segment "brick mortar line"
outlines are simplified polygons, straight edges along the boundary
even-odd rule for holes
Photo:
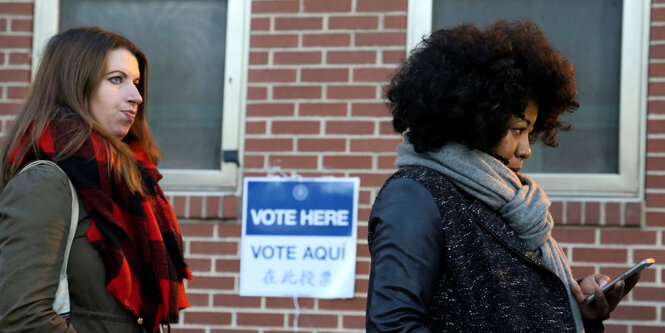
[[[309,168],[305,169],[293,168],[282,168],[282,171],[286,172],[291,173],[291,171],[298,171],[295,173],[315,173],[322,174],[326,177],[338,177],[333,174],[346,174],[340,177],[349,177],[345,175],[352,173],[358,173],[352,170],[367,170],[365,169],[339,169],[319,168]],[[247,172],[256,173],[256,172],[263,173],[269,173],[269,170],[265,168],[247,168]],[[274,167],[279,165],[270,165]]]
[[[327,314],[337,314],[341,311],[344,313],[352,313],[363,312],[366,310],[354,310],[332,309],[316,309],[319,307],[311,308],[304,308],[300,307],[300,313],[317,314],[321,311]],[[232,310],[235,312],[247,310],[257,311],[261,308],[249,307],[234,307],[226,305],[224,306],[215,306],[209,307],[217,310],[226,309]],[[267,307],[262,310],[275,310],[281,312],[287,312],[291,315],[291,311],[296,311],[292,308],[281,308]],[[244,297],[253,297],[265,299],[268,298],[289,298],[290,301],[292,297],[286,296],[241,296]],[[298,299],[307,299],[326,300],[328,299],[322,298],[302,297],[298,297]],[[196,307],[192,306],[186,309],[189,311],[195,309],[205,309],[204,307],[198,306]],[[215,294],[218,295],[238,295],[236,294]]]
[[[190,292],[197,293],[206,294],[210,294],[214,295],[220,291],[229,291],[233,292],[237,294],[238,290],[234,287],[221,289],[219,288],[215,289],[205,288],[195,288],[189,285],[193,282],[189,281],[188,280],[186,289]],[[194,280],[198,277],[200,278],[204,277],[211,278],[209,277],[216,278],[233,278],[235,283],[236,277],[239,277],[239,273],[233,273],[236,275],[230,276],[220,276],[222,275],[214,276],[207,276],[199,275],[197,270],[196,272],[193,272],[193,276]]]
[[[33,19],[34,16],[33,15],[25,14],[10,14],[0,13],[0,19],[10,19],[8,20],[15,19]]]
[[[632,327],[635,325],[651,327],[662,328],[663,326],[663,322],[658,320],[654,321],[652,322],[656,324],[661,324],[659,325],[643,325],[646,323],[650,323],[648,322],[640,321],[634,320],[636,321],[624,320],[619,320],[611,318],[607,320],[607,323],[611,325],[628,325]],[[634,330],[631,332],[635,332]]]
[[[323,116],[319,117],[307,115],[305,116],[294,116],[290,117],[286,116],[277,116],[273,117],[265,116],[247,116],[245,120],[250,120],[254,121],[258,120],[273,121],[300,121],[302,118],[306,121],[312,121],[319,120],[323,122],[337,121],[344,122],[369,121],[381,122],[384,121],[393,119],[391,116],[378,116],[374,117],[366,116],[356,116],[351,119],[353,120],[343,120],[346,119],[350,119],[342,116]],[[386,135],[385,133],[380,135]],[[665,120],[665,118],[661,119]]]
[[[259,134],[248,136],[245,138],[258,139],[268,139],[272,138],[279,139],[284,139],[288,138],[295,139],[366,139],[370,140],[379,139],[394,139],[396,140],[400,138],[395,135],[387,134],[380,136],[374,136],[374,134],[369,134],[365,135],[359,134],[326,134],[324,138],[319,134],[300,134],[286,133],[284,134]],[[381,153],[390,153],[382,151]],[[274,151],[277,152],[284,152],[282,151]]]
[[[0,103],[13,103],[22,104],[24,101],[24,99],[2,99],[1,101],[0,99]]]
[[[7,85],[12,84],[14,85],[18,84],[22,84],[26,87],[30,85],[31,82],[25,81],[0,81],[1,85]],[[0,72],[4,71],[15,70],[28,70],[29,72],[29,68],[6,67],[0,66]]]
[[[325,124],[329,122],[335,122],[335,120],[330,121],[321,122],[321,133],[309,133],[305,134],[293,133],[282,133],[278,134],[274,133],[256,134],[248,135],[247,138],[266,138],[266,135],[270,136],[281,137],[287,136],[292,137],[296,134],[299,138],[314,138],[309,136],[315,135],[315,138],[340,138],[363,139],[387,139],[391,138],[396,139],[400,139],[400,136],[389,134],[376,134],[374,131],[366,133],[325,133]],[[284,119],[276,120],[279,122],[294,123],[301,122],[295,118],[293,119]],[[273,122],[266,120],[266,127],[270,127]],[[315,120],[302,120],[308,122],[315,122]],[[379,123],[374,125],[381,125],[379,120]],[[366,120],[357,120],[361,122]],[[266,128],[267,131],[270,128]]]
[[[237,235],[239,236],[233,236],[221,237],[220,238],[218,234],[214,234],[216,235],[208,239],[219,240],[232,241],[236,241],[240,242],[241,238],[240,234]],[[238,217],[238,223],[234,223],[230,225],[236,225],[241,224],[240,221],[240,217]]]
[[[264,51],[273,50],[286,51],[295,50],[314,51],[318,50],[327,51],[402,51],[406,52],[406,48],[402,45],[361,45],[357,46],[352,44],[351,45],[335,46],[316,45],[312,46],[304,46],[300,45],[292,46],[276,46],[260,47],[254,46],[250,48],[250,51]],[[653,58],[656,59],[664,59],[662,58]],[[663,43],[665,43],[664,39]]]
[[[311,156],[334,157],[345,156],[360,157],[367,156],[367,152],[351,152],[344,154],[333,152],[312,152]],[[288,152],[276,151],[275,153],[270,155],[277,156],[289,156]],[[251,154],[251,156],[264,155],[263,153],[258,152],[256,153]],[[339,169],[342,170],[349,170],[347,169]],[[367,169],[362,169],[365,170],[369,170]],[[387,155],[385,156],[389,156],[391,155]],[[301,152],[304,153],[306,152]],[[370,156],[373,157],[375,156]],[[252,168],[255,169],[257,168]]]
[[[379,82],[374,81],[352,82],[306,82],[286,81],[284,82],[248,82],[249,87],[263,87],[267,88],[272,87],[290,87],[297,86],[320,87],[324,88],[327,87],[343,87],[347,88],[358,87],[378,87],[383,88],[383,81]],[[347,102],[351,100],[355,101],[359,100],[376,99],[382,99],[378,97],[371,98],[346,98],[344,99],[340,98],[330,99],[334,101]],[[290,98],[286,100],[311,100],[308,98]],[[284,99],[275,99],[279,101]],[[347,84],[349,83],[356,83],[354,84]]]
[[[260,86],[256,85],[249,88],[273,88],[278,87],[300,88],[304,87],[308,88],[310,87],[315,88],[319,87],[322,88],[321,93],[321,97],[317,98],[285,98],[283,99],[273,98],[261,100],[251,100],[258,103],[247,104],[249,105],[258,104],[275,104],[296,103],[300,102],[309,104],[314,103],[322,103],[329,104],[333,103],[337,104],[352,101],[355,103],[371,103],[384,102],[383,98],[376,97],[360,98],[345,98],[347,99],[338,98],[332,99],[324,97],[327,95],[327,88],[338,85],[312,85],[295,82],[291,84],[285,85],[262,85]],[[338,87],[347,88],[357,88],[360,86],[369,87],[365,85],[343,85],[343,84]],[[267,89],[269,93],[275,89]],[[378,86],[377,86],[371,88],[381,88],[383,87]]]
[[[33,32],[31,31],[20,31],[8,30],[6,31],[0,31],[0,37],[5,36],[10,36],[27,37],[31,37],[33,36]],[[7,26],[10,27],[11,27],[11,25]],[[11,22],[12,20],[8,21]]]
[[[604,250],[608,249],[617,250],[626,250],[627,253],[631,253],[637,250],[637,251],[642,250],[646,248],[651,249],[650,247],[656,247],[659,245],[653,244],[611,244],[599,242],[599,245],[583,243],[580,243],[580,246],[576,246],[575,248],[580,248],[598,250]],[[597,262],[591,263],[596,265],[600,264],[613,265],[632,264],[629,258],[625,263],[621,263],[603,262],[601,263]],[[611,230],[622,231],[620,230],[638,231],[642,231],[641,227],[624,227],[624,229],[609,229]],[[573,260],[574,263],[588,263],[590,262]],[[663,229],[651,230],[654,231],[658,231]]]
[[[232,278],[235,283],[236,278],[239,278],[240,274],[239,272],[231,272],[233,273],[225,272],[220,272],[215,275],[205,275],[200,272],[194,272],[192,281],[195,281],[197,277],[202,278]],[[209,288],[200,288],[194,287],[189,284],[193,283],[189,280],[187,284],[187,289],[191,291],[196,291],[198,292],[208,290],[235,290],[235,287],[229,288],[217,288],[213,289]]]
[[[341,155],[324,155],[317,153],[308,154],[305,152],[299,152],[305,157],[334,157],[347,156],[347,154]],[[342,168],[329,168],[321,171],[329,171],[333,172],[337,170],[348,172],[354,172],[351,170],[359,170],[368,171],[371,169],[365,168],[352,169]],[[285,153],[277,152],[279,153],[270,154],[270,157],[295,157],[287,152]],[[367,152],[349,152],[349,154],[354,154],[350,157],[360,157],[367,156]],[[311,170],[314,168],[307,168],[307,170]],[[292,169],[297,169],[302,170],[297,168],[289,168]],[[382,168],[377,170],[383,170]],[[373,157],[372,155],[368,157]],[[255,169],[257,168],[252,168]],[[306,169],[301,169],[304,170]]]
[[[338,103],[344,103],[344,101],[340,99],[333,100],[321,98],[322,99],[291,99],[263,100],[264,102],[255,104],[274,104],[295,103],[300,102],[310,104],[318,104],[325,103],[323,104]],[[374,104],[378,102],[383,102],[383,99],[354,99],[354,102],[367,104],[368,103]],[[338,119],[354,119],[350,116],[340,115]],[[264,115],[259,117],[265,117]],[[258,101],[257,99],[253,101]]]
[[[353,10],[343,12],[292,12],[290,13],[286,12],[264,13],[252,13],[250,18],[321,18],[340,17],[344,18],[349,17],[377,16],[386,15],[395,16],[399,15],[404,16],[408,16],[406,11],[399,10],[389,11],[382,11],[360,12]]]
[[[602,226],[606,225],[606,203],[604,202],[600,202],[599,207],[600,210],[599,215],[599,221]],[[596,230],[594,234],[595,242],[599,242],[599,230]]]
[[[260,333],[271,332],[275,331],[275,329],[281,330],[282,329],[290,329],[284,332],[291,332],[292,327],[291,327],[289,322],[289,326],[248,326],[238,325],[237,323],[225,324],[211,324],[185,323],[181,320],[183,326],[172,325],[171,327],[181,329],[181,328],[188,329],[210,329],[214,330],[225,329],[255,330]],[[317,326],[311,327],[300,328],[299,331],[306,332],[345,332],[343,333],[352,332],[364,332],[365,329],[341,328],[320,327]],[[207,333],[211,331],[205,330],[203,331]]]
[[[583,248],[587,249],[591,246],[601,246],[604,248],[609,245],[616,246],[621,246],[625,244],[606,243],[598,242],[598,244],[592,243],[565,243],[560,243],[570,247],[577,248],[583,247]],[[662,247],[656,240],[654,244],[639,244],[641,250],[645,249],[650,250]],[[656,230],[648,230],[652,232],[659,233],[662,229]]]
[[[11,51],[15,51],[10,53],[27,53],[31,56],[32,49],[30,48],[0,48],[0,52],[5,52],[9,53]]]
[[[318,50],[323,51],[376,51],[380,50],[383,51],[387,49],[395,51],[406,51],[405,46],[401,45],[367,45],[359,46],[350,45],[346,46],[299,46],[277,47],[250,47],[249,51],[260,51],[273,50],[286,51],[291,50],[314,51]],[[654,60],[659,60],[664,58],[654,58]],[[665,43],[665,40],[662,42]]]
[[[219,241],[219,239],[215,239],[214,236],[183,236],[183,240],[186,241]],[[239,242],[240,238],[240,237],[236,237],[238,240]],[[180,225],[183,225],[181,222]]]
[[[207,202],[206,198],[201,198],[201,205],[200,214],[202,219],[206,219],[215,218],[218,216],[207,216]]]
[[[300,173],[324,173],[331,169],[324,169],[326,170],[320,169],[303,169],[287,168],[284,170],[289,170],[293,169],[298,171]],[[367,169],[345,169],[342,171],[330,171],[330,173],[344,173],[348,174],[353,173],[361,173]],[[388,174],[392,173],[392,169],[390,172],[386,172],[386,174]]]
[[[581,204],[580,207],[580,222],[582,225],[586,225],[586,204]],[[601,222],[603,222],[602,219]]]
[[[183,213],[186,218],[190,218],[191,214],[190,213],[190,200],[191,196],[187,196],[184,198],[185,202],[184,213]]]
[[[265,35],[286,33],[287,34],[313,33],[317,34],[322,33],[328,33],[332,34],[337,33],[361,34],[366,33],[406,33],[406,28],[380,28],[382,27],[374,28],[331,28],[323,27],[320,29],[311,28],[305,29],[288,29],[278,30],[273,27],[269,30],[250,30],[250,33],[254,35]],[[272,23],[275,24],[274,20]]]
[[[190,253],[185,255],[186,258],[191,259],[209,259],[213,260],[220,259],[240,259],[240,254],[224,254],[226,255],[218,254],[207,255],[203,254],[192,254]]]
[[[169,191],[165,191],[168,198],[175,197],[196,196],[204,198],[215,197],[221,198],[226,197],[234,197],[236,192],[227,192],[219,191],[215,192],[209,191],[193,191],[195,190],[187,191]],[[169,199],[169,203],[173,200]],[[199,223],[201,222],[196,222]]]
[[[394,69],[398,69],[398,64],[363,63],[343,64],[339,64],[337,63],[333,64],[323,63],[291,64],[270,64],[254,65],[249,68],[251,70],[267,70],[271,69],[286,70],[315,69]],[[657,78],[658,82],[665,81],[665,76]],[[375,81],[366,81],[369,82],[377,82]],[[252,82],[247,82],[251,84]]]
[[[648,286],[653,286],[657,287],[661,286],[665,286],[665,283],[659,284],[659,282],[652,282],[640,281],[640,286],[642,286],[642,282],[643,283]],[[618,267],[616,266],[618,265],[611,266],[611,265],[600,267],[594,267],[594,269],[598,268],[599,269],[610,269],[623,268],[629,264],[624,264],[624,266]],[[584,265],[587,266],[594,266],[592,265]],[[654,269],[653,265],[651,269]]]
[[[274,308],[270,307],[266,308],[246,307],[217,306],[206,307],[196,306],[198,307],[191,306],[185,311],[193,311],[207,309],[214,309],[217,311],[204,311],[207,312],[218,312],[226,310],[225,312],[264,313],[260,310],[273,310],[281,314],[291,314],[295,311],[294,307],[289,309],[285,308]],[[317,314],[336,315],[353,314],[366,311],[364,310],[325,309],[305,308],[301,307],[300,314]],[[267,296],[247,296],[252,297],[271,298]],[[313,299],[309,297],[303,297],[303,299]],[[285,298],[283,297],[275,297],[278,298]],[[250,310],[252,311],[245,311]]]
[[[302,86],[313,87],[350,87],[365,86],[363,87],[380,85],[379,88],[383,88],[389,81],[351,81],[350,79],[346,81],[301,81],[299,78],[293,81],[275,82],[248,82],[248,88],[265,88]],[[272,101],[293,100],[300,100],[307,101],[312,99],[299,98],[279,99],[272,98]],[[354,98],[350,99],[345,99],[347,102],[351,100],[354,101],[366,99],[371,99],[369,98]],[[331,100],[337,103],[343,103],[344,100],[337,98]],[[339,69],[341,68],[322,67],[320,68],[311,68],[314,69]],[[251,101],[265,101],[255,99]],[[347,67],[340,69],[349,69]],[[250,103],[253,104],[261,104],[259,103]],[[377,97],[375,99],[382,99]]]

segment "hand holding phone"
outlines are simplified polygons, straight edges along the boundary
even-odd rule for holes
[[[653,258],[647,258],[636,264],[632,267],[616,278],[611,281],[600,289],[605,294],[611,290],[615,284],[620,281],[628,279],[634,275],[640,272],[644,269],[656,262]],[[584,300],[583,304],[589,304],[595,299],[595,295],[592,294]]]

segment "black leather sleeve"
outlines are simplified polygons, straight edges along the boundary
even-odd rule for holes
[[[366,332],[430,332],[428,325],[428,310],[438,281],[443,248],[440,215],[434,199],[425,187],[410,179],[397,179],[392,181],[382,190],[373,207],[369,222],[370,238],[371,266],[366,314]]]

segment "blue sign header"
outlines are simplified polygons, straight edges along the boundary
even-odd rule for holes
[[[357,179],[345,179],[325,181],[318,181],[274,180],[263,178],[259,179],[246,179],[245,193],[246,205],[244,209],[247,235],[281,235],[304,236],[351,236],[353,232],[357,195]]]

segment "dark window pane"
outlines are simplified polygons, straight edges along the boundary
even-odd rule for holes
[[[560,145],[556,149],[539,145],[532,147],[533,155],[525,164],[524,172],[571,173],[618,173],[618,144],[622,11],[623,4],[621,0],[502,0],[434,0],[433,5],[433,30],[469,22],[482,27],[497,20],[523,18],[532,20],[538,24],[554,46],[575,65],[575,74],[579,101],[581,105],[577,112],[563,117],[574,125],[572,131],[559,133]]]
[[[77,26],[95,26],[122,34],[137,44],[147,56],[149,65],[148,121],[158,145],[164,154],[160,167],[175,169],[220,169],[223,96],[227,1],[217,0],[145,0],[141,1],[119,0],[60,0],[60,31]]]

